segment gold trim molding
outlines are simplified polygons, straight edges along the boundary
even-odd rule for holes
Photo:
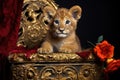
[[[14,54],[10,54],[8,58],[10,60],[8,61],[15,62],[31,62],[29,61],[36,62],[80,62],[84,61],[82,62],[87,61],[94,61],[95,59],[92,53],[91,53],[87,59],[85,59],[79,56],[75,53],[44,53],[46,54],[33,53],[33,54],[29,56],[29,57],[28,59],[25,53],[12,53]]]

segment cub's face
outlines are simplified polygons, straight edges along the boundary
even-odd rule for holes
[[[57,10],[56,15],[54,17],[53,23],[53,27],[51,29],[54,35],[58,37],[64,37],[62,38],[69,36],[67,35],[71,35],[69,34],[73,32],[74,31],[75,31],[76,24],[76,20],[73,18],[71,13],[67,11],[69,10],[65,9],[62,8],[62,9]]]
[[[80,19],[82,10],[81,9],[79,6],[73,6],[72,8],[68,9],[64,8],[60,8],[57,10],[55,10],[51,9],[52,10],[50,13],[50,9],[49,9],[47,13],[48,13],[48,15],[52,18],[52,22],[50,28],[50,30],[53,36],[55,37],[64,38],[68,36],[74,32],[75,32],[77,24],[78,19]]]

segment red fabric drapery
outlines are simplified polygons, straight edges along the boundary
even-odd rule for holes
[[[0,80],[9,80],[5,78],[3,78],[5,75],[6,63],[7,65],[6,60],[8,55],[10,51],[14,49],[15,47],[16,49],[16,44],[18,37],[18,33],[20,22],[21,12],[22,10],[23,0],[0,0]]]

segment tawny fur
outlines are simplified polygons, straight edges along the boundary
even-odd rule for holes
[[[51,25],[49,25],[50,27],[50,29],[47,36],[45,40],[41,46],[37,51],[39,52],[37,53],[46,53],[59,52],[63,52],[68,53],[81,51],[81,48],[80,41],[76,34],[77,22],[80,19],[82,10],[81,10],[80,6],[76,6],[78,5],[74,6],[69,9],[64,8],[60,8],[57,10],[55,10],[51,7],[47,7],[49,6],[45,7],[45,8],[43,12],[48,14],[45,15],[49,16],[49,19],[52,20]]]

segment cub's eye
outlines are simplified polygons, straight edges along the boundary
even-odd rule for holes
[[[70,20],[66,20],[65,24],[70,24]]]
[[[57,24],[59,24],[59,20],[55,20],[54,23],[55,24],[59,25]]]

